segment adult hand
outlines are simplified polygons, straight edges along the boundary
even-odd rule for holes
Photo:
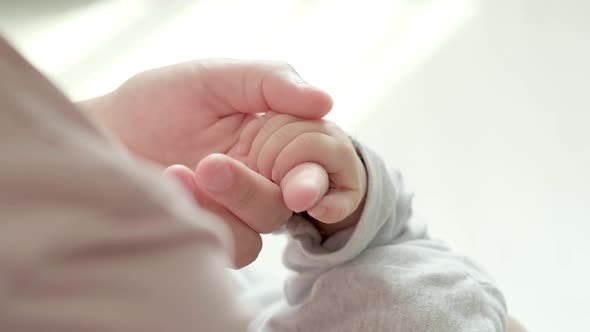
[[[269,233],[279,228],[288,220],[292,213],[284,204],[279,186],[251,170],[242,163],[226,155],[220,154],[213,154],[204,158],[198,165],[194,171],[182,165],[174,165],[167,168],[163,174],[177,179],[189,194],[193,195],[198,204],[205,207],[223,218],[231,233],[233,245],[233,267],[240,268],[249,264],[256,259],[262,247],[261,233]]]
[[[232,232],[235,247],[234,262],[235,267],[242,267],[249,264],[257,257],[262,245],[260,234],[274,231],[287,221],[292,212],[284,204],[278,185],[249,169],[236,160],[223,155],[216,154],[206,157],[214,152],[236,156],[237,144],[243,128],[259,113],[272,111],[310,119],[322,118],[331,109],[332,100],[326,93],[305,83],[289,65],[271,62],[248,62],[228,60],[206,60],[185,63],[148,71],[134,76],[112,93],[81,103],[83,107],[89,110],[128,147],[132,153],[164,165],[181,164],[169,168],[164,172],[179,179],[200,204],[222,216]],[[193,167],[198,163],[195,174],[185,166]]]
[[[275,62],[256,62],[216,59],[189,62],[151,70],[135,75],[112,93],[81,103],[83,107],[87,108],[135,154],[164,165],[181,164],[193,167],[205,156],[214,152],[227,154],[234,149],[242,129],[256,114],[271,111],[309,119],[319,119],[326,115],[332,107],[332,100],[326,93],[308,84],[287,64]]]

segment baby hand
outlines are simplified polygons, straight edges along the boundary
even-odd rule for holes
[[[324,120],[303,120],[289,115],[268,113],[250,122],[241,133],[238,153],[245,155],[246,164],[252,169],[281,185],[286,205],[295,212],[307,211],[309,215],[326,225],[335,225],[324,227],[329,231],[352,225],[358,221],[367,188],[367,177],[365,168],[350,139],[343,130],[331,122]]]

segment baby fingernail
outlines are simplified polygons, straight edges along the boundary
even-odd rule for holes
[[[316,219],[320,219],[326,212],[327,209],[325,207],[319,206],[320,207],[316,207],[308,211],[308,214],[312,216],[312,217]]]

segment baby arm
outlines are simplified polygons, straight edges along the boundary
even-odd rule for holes
[[[469,331],[504,331],[506,327],[506,309],[503,296],[489,276],[471,260],[452,251],[442,243],[429,238],[425,228],[412,214],[411,195],[405,191],[400,173],[389,171],[378,156],[360,144],[351,142],[342,131],[327,121],[303,122],[294,118],[272,115],[261,117],[251,122],[241,135],[240,142],[233,151],[244,164],[281,184],[284,199],[293,211],[307,211],[318,220],[294,215],[287,225],[290,237],[284,256],[285,265],[296,272],[287,281],[284,288],[284,297],[278,298],[276,303],[263,308],[250,326],[256,331],[410,331],[414,332]]]
[[[305,180],[320,176],[307,163],[316,163],[328,173],[329,189],[324,196],[292,209],[297,212],[306,209],[317,221],[295,215],[288,224],[290,240],[285,253],[285,264],[296,273],[285,284],[285,302],[278,304],[260,315],[255,327],[261,330],[285,331],[304,330],[339,331],[410,331],[414,332],[467,331],[505,331],[506,309],[503,296],[490,278],[471,260],[452,251],[442,243],[429,238],[423,225],[412,216],[411,197],[404,189],[400,173],[393,171],[389,172],[380,158],[369,150],[352,142],[342,131],[327,121],[304,121],[275,115],[267,119],[263,117],[244,132],[245,141],[251,141],[251,146],[241,147],[247,152],[246,165],[281,184],[285,201],[289,201],[296,191],[290,186],[302,186]],[[309,171],[305,177],[297,168],[305,168]],[[328,212],[318,213],[319,207],[325,207]],[[337,227],[330,232],[325,229],[331,226]],[[315,183],[316,189],[322,185],[320,181]]]

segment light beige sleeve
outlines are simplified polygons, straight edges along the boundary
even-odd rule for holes
[[[224,231],[215,216],[194,206],[175,184],[161,178],[153,168],[132,158],[82,114],[61,94],[0,38],[0,331],[103,331],[244,331],[245,317],[233,300],[230,285],[223,270],[229,250]]]

